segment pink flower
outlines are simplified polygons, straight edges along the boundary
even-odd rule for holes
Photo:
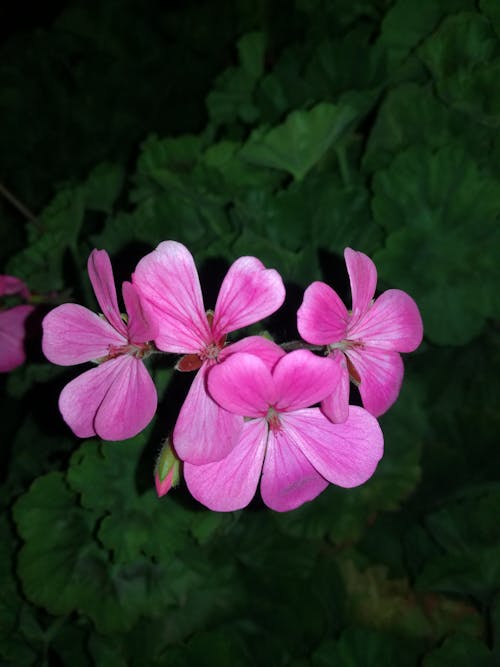
[[[268,316],[280,307],[284,301],[285,291],[281,278],[275,270],[267,269],[255,257],[241,257],[233,263],[223,281],[213,314],[205,312],[199,280],[192,255],[182,244],[167,240],[140,261],[133,276],[133,281],[158,324],[159,333],[154,341],[160,350],[187,355],[177,364],[179,370],[193,370],[200,369],[193,382],[179,415],[173,434],[174,447],[180,459],[195,464],[201,464],[222,459],[231,451],[241,428],[241,420],[233,414],[224,410],[211,399],[206,390],[206,379],[210,369],[238,350],[266,356],[270,342],[260,337],[251,337],[225,348],[225,341],[228,333],[256,322]]]
[[[154,416],[157,404],[156,388],[142,360],[152,348],[148,343],[156,336],[156,328],[147,320],[134,285],[124,281],[122,293],[128,315],[127,324],[120,315],[111,264],[107,253],[103,250],[93,250],[89,258],[88,271],[93,288],[104,317],[98,315],[79,305],[66,303],[54,309],[44,318],[42,348],[45,355],[51,362],[61,365],[75,365],[93,360],[98,362],[98,366],[87,371],[66,385],[60,396],[59,407],[64,419],[76,435],[83,438],[97,435],[106,440],[120,440],[132,437],[144,429]]]
[[[371,477],[383,452],[383,436],[376,419],[361,407],[351,407],[349,418],[343,424],[334,424],[323,415],[319,408],[308,408],[332,392],[336,382],[335,364],[328,359],[319,357],[306,350],[297,350],[286,355],[276,346],[274,367],[252,354],[234,354],[222,364],[214,368],[208,378],[209,392],[227,411],[246,418],[234,449],[223,460],[197,466],[185,462],[184,474],[189,490],[196,499],[214,511],[231,511],[245,507],[254,496],[262,471],[261,494],[266,505],[277,511],[292,510],[320,494],[330,482],[343,487],[353,487],[361,484]]]
[[[413,351],[419,346],[423,335],[423,323],[417,306],[410,296],[401,290],[393,289],[386,291],[373,301],[377,279],[375,264],[365,254],[346,248],[344,254],[351,285],[352,299],[352,311],[348,311],[334,290],[322,282],[316,282],[310,285],[305,292],[303,302],[298,312],[298,329],[303,339],[315,345],[327,345],[330,357],[337,366],[340,376],[340,381],[330,395],[322,403],[323,412],[334,422],[341,422],[348,418],[349,376],[358,385],[364,407],[375,416],[383,414],[395,401],[399,393],[403,376],[403,363],[399,353]]]
[[[24,347],[25,329],[26,320],[35,308],[30,305],[19,305],[0,311],[0,372],[9,372],[24,363],[26,356]],[[24,282],[14,276],[0,275],[0,297],[18,295],[25,299],[29,298],[30,294],[28,289]]]

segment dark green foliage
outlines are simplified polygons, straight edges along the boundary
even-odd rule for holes
[[[3,44],[0,71],[0,180],[35,216],[27,222],[5,198],[0,201],[0,271],[26,279],[40,309],[29,336],[27,363],[2,379],[0,570],[0,664],[14,665],[133,667],[223,667],[227,666],[352,667],[488,667],[500,664],[499,321],[500,179],[500,12],[497,0],[297,0],[296,4],[255,0],[171,3],[107,0],[71,0],[50,26],[14,35]],[[182,484],[159,501],[154,493],[153,467],[163,439],[171,430],[188,384],[170,370],[173,358],[154,356],[149,362],[160,394],[158,417],[145,432],[126,442],[76,441],[57,413],[57,394],[79,370],[51,366],[40,352],[40,318],[52,305],[72,301],[96,308],[86,272],[87,255],[94,246],[110,252],[118,284],[128,279],[139,259],[166,238],[184,242],[195,255],[210,307],[227,266],[240,255],[252,254],[280,271],[288,287],[288,306],[265,325],[278,342],[297,339],[296,312],[307,284],[322,278],[350,301],[342,255],[346,245],[370,254],[378,265],[379,289],[400,288],[414,296],[424,317],[425,339],[419,350],[405,358],[405,378],[398,402],[381,418],[386,452],[373,479],[357,489],[328,488],[319,498],[288,514],[271,513],[257,498],[246,510],[228,514],[212,513],[193,501]]]

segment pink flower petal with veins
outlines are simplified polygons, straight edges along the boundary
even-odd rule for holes
[[[103,314],[112,326],[125,337],[127,335],[126,326],[121,318],[117,300],[115,285],[111,263],[108,255],[105,250],[95,250],[90,253],[87,266],[90,279],[98,302]]]
[[[285,289],[280,275],[273,269],[266,269],[262,263],[254,257],[241,257],[232,264],[222,283],[214,311],[214,317],[212,326],[214,339],[218,340],[223,335],[254,323],[274,313],[283,303],[285,296]]]
[[[205,363],[196,375],[181,409],[174,429],[173,438],[175,449],[180,459],[196,465],[201,465],[220,460],[229,454],[233,448],[243,425],[243,419],[223,409],[208,394],[205,386],[207,373],[217,367],[210,369]]]
[[[144,429],[154,415],[157,404],[156,390],[152,380],[144,366],[143,362],[130,355],[124,355],[108,361],[82,374],[66,385],[60,396],[59,407],[64,419],[78,437],[90,437],[96,434],[106,440],[121,440],[132,437]]]
[[[127,343],[127,339],[105,320],[86,308],[76,304],[64,304],[48,312],[43,321],[43,329],[42,348],[47,359],[53,363],[65,366],[79,364],[107,356],[110,350],[110,346],[122,346]]]
[[[183,245],[174,241],[166,241],[159,244],[155,250],[144,257],[138,264],[133,276],[133,283],[146,305],[147,309],[158,322],[159,332],[155,342],[159,349],[164,351],[184,354],[197,353],[211,340],[211,332],[205,312],[198,275],[192,255]]]
[[[291,352],[281,359],[276,365],[273,372],[273,378],[276,388],[278,399],[275,403],[276,409],[280,411],[290,411],[308,407],[322,400],[334,390],[339,380],[338,366],[327,357],[320,357],[307,350],[297,350]]]
[[[204,465],[195,466],[188,463],[184,463],[184,477],[191,494],[200,502],[212,510],[217,511],[232,511],[240,509],[248,505],[255,493],[261,473],[266,447],[268,429],[265,419],[257,419],[245,423],[241,432],[239,440],[232,451],[222,460]]]
[[[148,315],[145,311],[136,289],[130,282],[124,282],[122,287],[123,297],[128,317],[127,330],[129,341],[141,344],[145,342],[154,340],[158,332],[158,328],[156,322],[153,323]]]
[[[264,503],[273,510],[281,512],[292,510],[318,496],[328,485],[328,481],[318,473],[295,443],[286,429],[276,434],[270,431],[261,484],[261,493]]]
[[[224,362],[212,368],[209,373],[207,384],[209,392],[216,402],[226,410],[237,415],[248,417],[261,417],[266,415],[270,405],[274,405],[277,399],[275,384],[270,371],[258,357],[245,353],[239,353],[228,357]]]
[[[24,347],[25,329],[26,320],[33,311],[35,307],[28,305],[19,305],[4,311],[0,312],[0,372],[8,372],[21,365],[25,361],[26,355]]]
[[[241,352],[256,355],[265,365],[271,371],[279,360],[287,353],[278,345],[272,341],[261,336],[249,336],[223,348],[219,355],[219,362],[223,361],[233,354]]]
[[[340,351],[336,350],[328,357],[336,367],[335,373],[338,380],[333,392],[324,399],[321,404],[322,411],[333,423],[342,423],[348,418],[349,410],[350,379],[345,356]]]
[[[283,427],[288,437],[301,451],[319,473],[330,482],[339,486],[349,488],[363,484],[372,476],[383,453],[383,435],[377,420],[365,410],[356,406],[350,406],[348,419],[343,424],[332,424],[316,407],[282,415]]]
[[[388,410],[396,400],[400,392],[404,371],[403,362],[399,353],[368,347],[361,350],[354,349],[348,350],[348,356],[355,367],[361,379],[359,389],[364,406],[373,416],[379,416]]]
[[[351,326],[354,326],[369,308],[374,295],[377,282],[377,273],[375,265],[368,256],[361,252],[346,248],[344,252],[344,256],[349,276],[352,296],[352,307]]]
[[[346,335],[349,316],[345,306],[335,291],[330,286],[318,281],[311,284],[305,291],[303,301],[297,313],[297,324],[300,335],[306,341],[315,345],[325,345],[342,340]]]
[[[371,347],[400,352],[410,352],[414,350],[420,345],[423,335],[423,325],[419,310],[413,299],[402,290],[392,289],[386,291],[378,297],[373,305],[355,325],[349,327],[349,338],[360,340]]]

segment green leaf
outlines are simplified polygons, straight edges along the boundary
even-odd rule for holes
[[[491,22],[494,29],[500,38],[500,7],[496,0],[480,0],[479,4],[481,12],[487,16]]]
[[[240,63],[239,67],[231,67],[226,70],[217,78],[214,89],[210,92],[207,98],[207,107],[211,121],[217,125],[234,122],[241,120],[246,123],[253,123],[259,116],[259,110],[253,100],[254,89],[263,72],[266,41],[265,35],[261,32],[253,32],[245,35],[238,41],[237,45]]]
[[[342,667],[379,667],[383,665],[396,665],[400,667],[414,667],[417,656],[417,649],[407,642],[389,635],[366,628],[352,627],[344,631],[338,641],[328,639],[324,641],[314,653],[312,659],[312,667],[330,667],[334,665],[342,665]]]
[[[485,490],[472,491],[461,500],[449,504],[429,516],[426,522],[428,530],[440,548],[440,553],[433,556],[426,562],[417,581],[420,588],[460,594],[465,596],[470,595],[483,602],[491,598],[500,585],[500,526],[498,520],[498,509],[500,501],[500,487],[496,484]]]
[[[109,214],[112,212],[113,206],[123,187],[125,179],[125,170],[121,165],[113,163],[102,163],[93,169],[86,181],[84,186],[86,207],[91,210],[100,211]]]
[[[446,639],[442,646],[432,651],[424,657],[423,663],[423,667],[469,667],[472,665],[479,667],[494,667],[497,661],[492,654],[482,642],[470,636],[457,634]]]
[[[458,147],[448,147],[435,152],[418,146],[399,154],[387,169],[376,173],[374,184],[373,210],[376,221],[389,232],[385,248],[374,257],[381,277],[411,294],[421,308],[426,336],[440,344],[464,344],[478,334],[486,318],[498,312],[498,291],[493,287],[500,279],[496,258],[500,251],[500,231],[497,218],[500,207],[500,191],[495,180],[479,169],[473,160]]]
[[[251,163],[289,172],[297,180],[301,180],[332,146],[339,142],[357,116],[357,110],[349,105],[336,105],[325,103],[320,103],[308,111],[293,111],[283,124],[267,131],[262,129],[255,131],[241,150],[241,158]]]
[[[391,62],[397,62],[402,60],[428,35],[436,28],[442,18],[448,14],[465,9],[474,9],[474,2],[470,0],[441,0],[437,2],[433,0],[423,0],[417,3],[412,0],[397,0],[393,7],[388,11],[383,20],[382,27],[381,41],[387,50]]]
[[[17,399],[21,398],[31,389],[37,385],[51,381],[64,373],[65,369],[50,363],[46,362],[44,363],[32,363],[21,366],[10,373],[7,379],[7,391],[10,396]]]
[[[472,605],[433,594],[415,592],[407,578],[391,578],[384,566],[372,565],[361,571],[350,558],[340,557],[340,566],[346,590],[346,615],[351,622],[368,626],[381,631],[393,632],[408,639],[425,639],[437,641],[450,632],[459,630],[474,636],[480,634],[483,622],[479,613]]]
[[[122,564],[110,561],[109,554],[94,541],[97,517],[96,513],[77,506],[77,496],[66,486],[62,473],[50,473],[37,479],[28,492],[18,500],[14,508],[14,516],[19,532],[25,543],[19,554],[18,571],[26,596],[36,604],[45,607],[51,614],[62,615],[78,611],[90,617],[100,632],[124,632],[131,628],[141,615],[154,616],[167,604],[175,601],[176,587],[180,595],[186,595],[186,589],[199,584],[199,577],[194,577],[184,565],[174,558],[166,564],[155,562],[144,555]],[[165,533],[160,532],[158,539],[166,540]]]
[[[64,285],[63,276],[63,261],[66,250],[70,248],[75,248],[84,218],[85,197],[83,187],[62,189],[42,212],[37,223],[30,223],[28,227],[29,245],[23,250],[11,259],[7,266],[7,272],[25,280],[29,286],[40,292],[62,289]]]
[[[439,95],[454,107],[471,115],[475,120],[497,128],[500,123],[500,97],[497,93],[497,83],[500,72],[500,49],[497,35],[492,29],[489,21],[484,17],[476,13],[463,13],[447,18],[440,27],[419,49],[419,53],[435,78]]]
[[[398,153],[413,146],[427,146],[433,149],[441,148],[460,141],[465,149],[479,162],[491,163],[490,155],[493,132],[475,122],[460,112],[449,108],[436,97],[431,86],[412,83],[405,83],[390,90],[379,110],[376,121],[370,134],[366,151],[363,158],[363,166],[371,172],[387,166]]]

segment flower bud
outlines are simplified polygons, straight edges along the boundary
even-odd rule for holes
[[[156,490],[159,498],[166,495],[171,488],[178,485],[180,478],[180,461],[177,457],[173,449],[172,444],[171,437],[168,437],[164,443],[156,462],[154,474]]]

